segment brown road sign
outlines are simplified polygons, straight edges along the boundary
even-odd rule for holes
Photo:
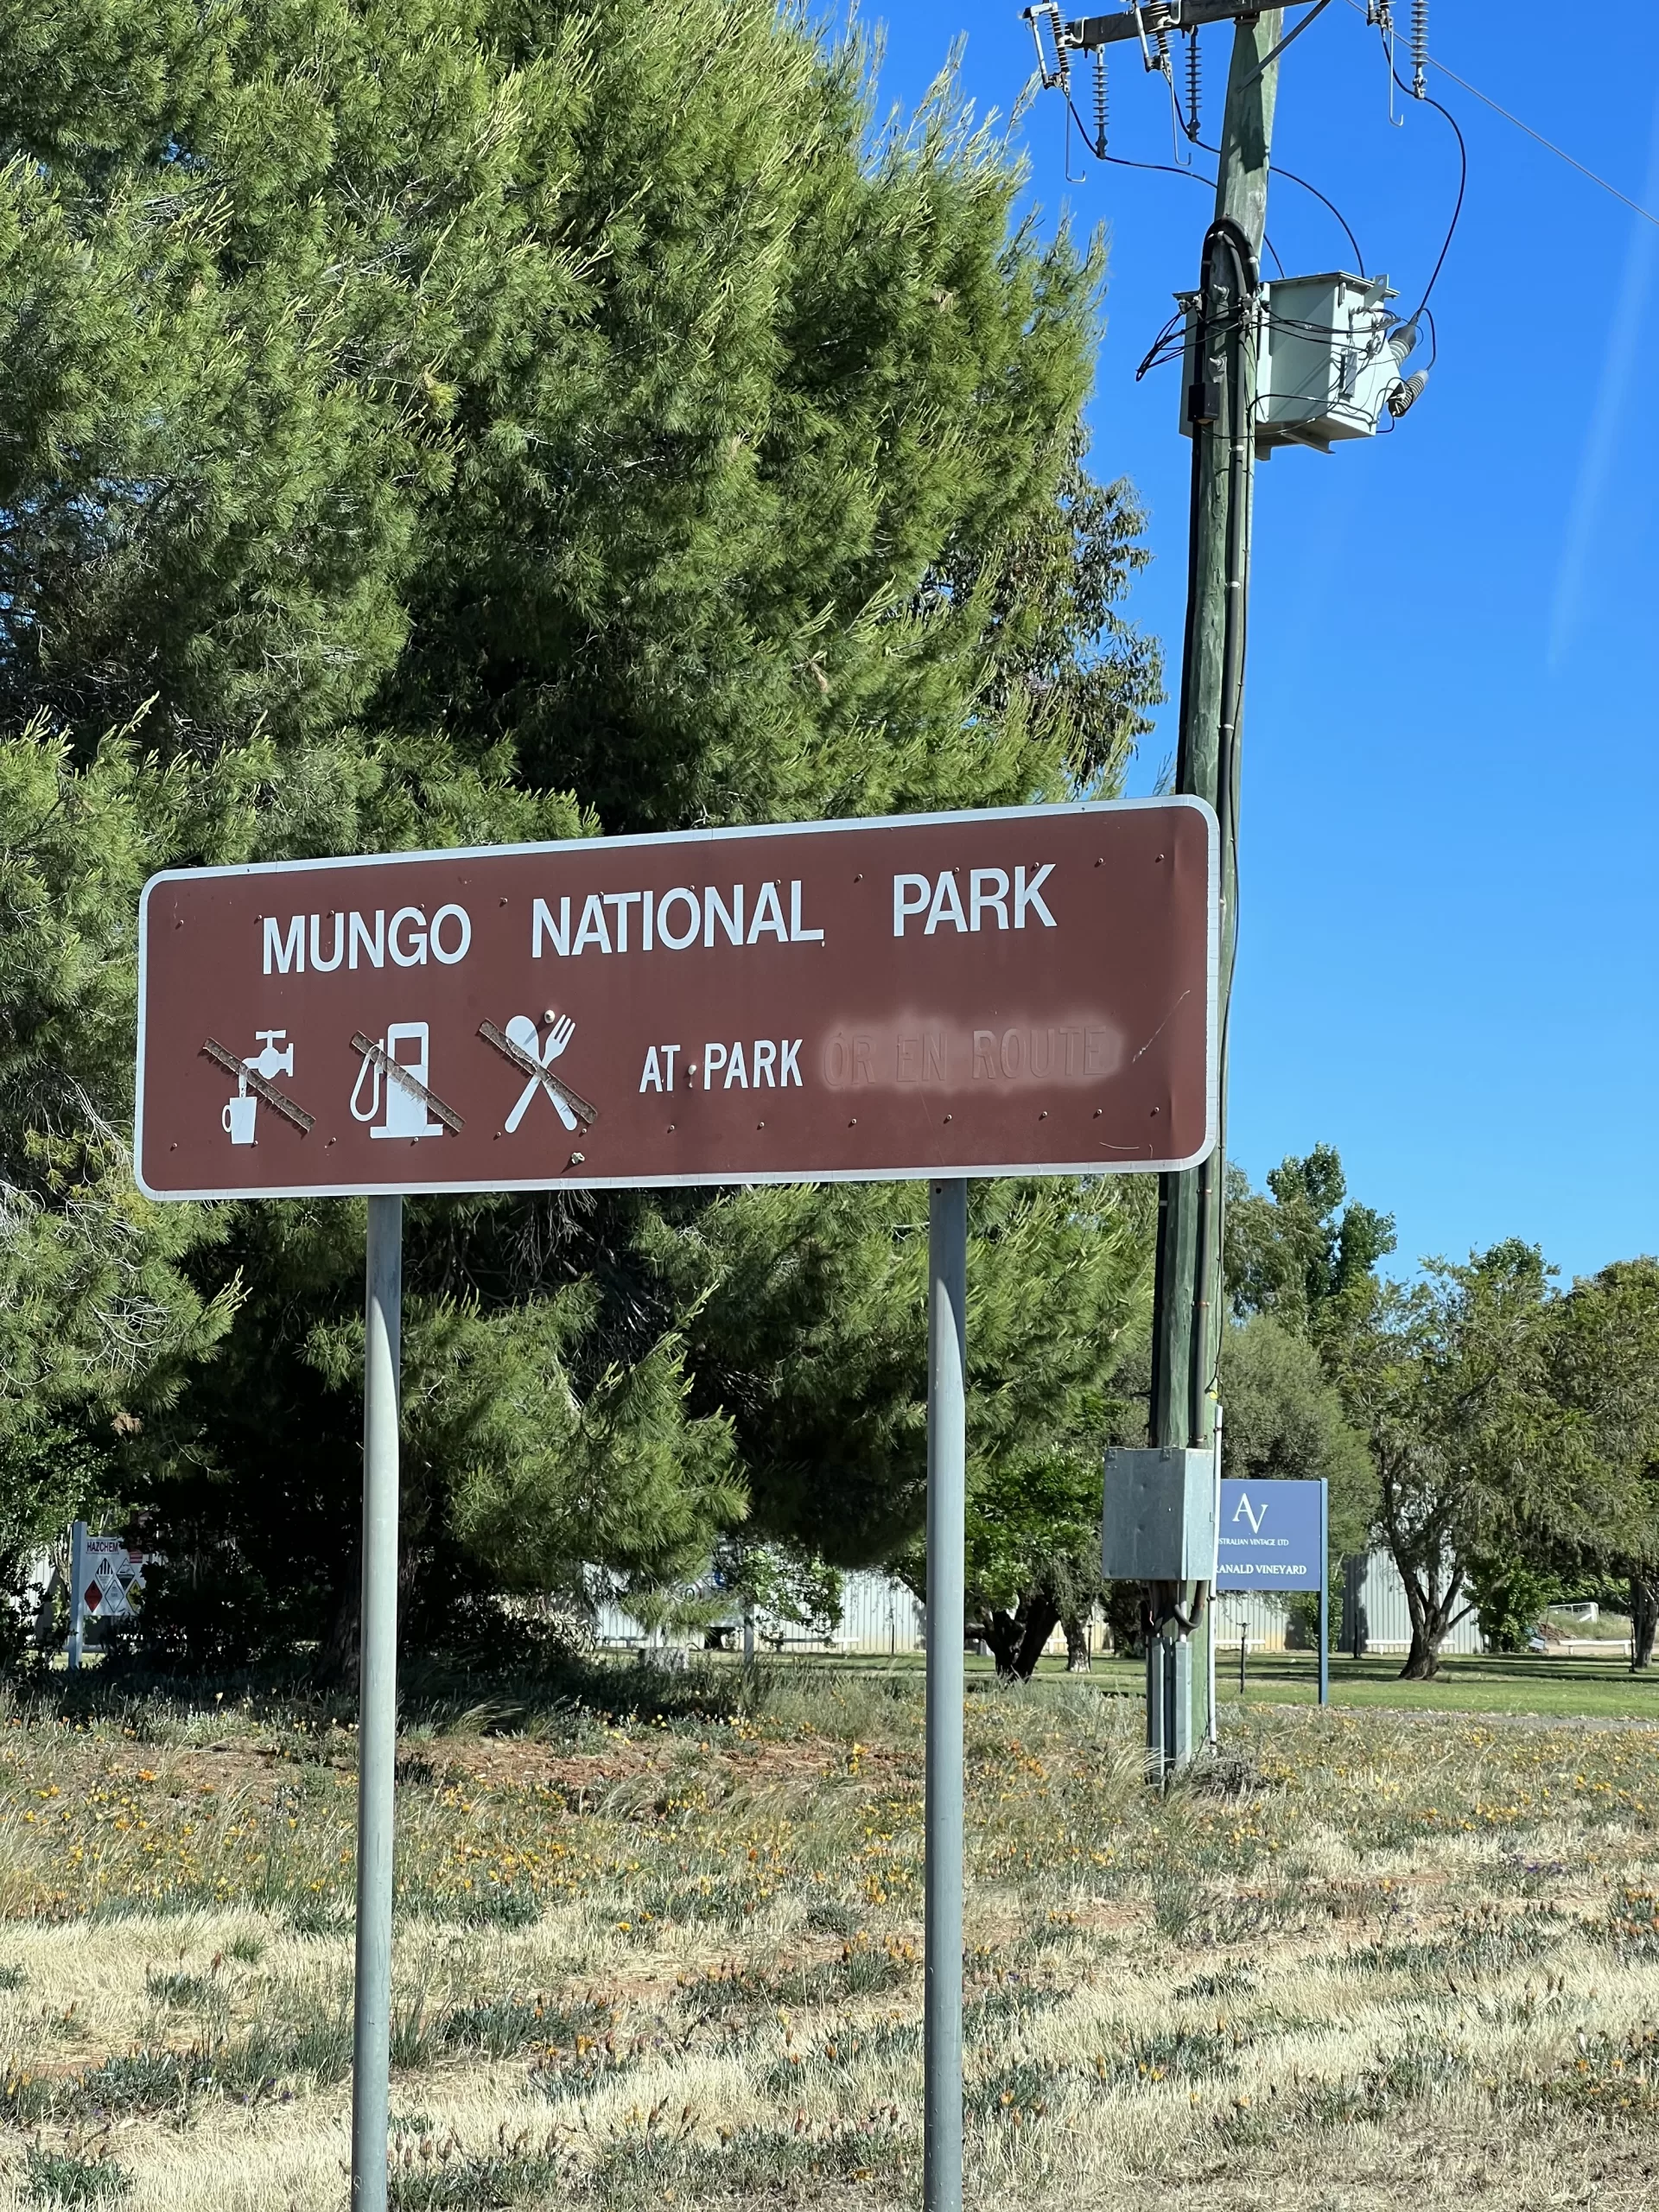
[[[141,913],[137,1157],[140,1185],[157,1198],[1151,1169],[1193,1164],[1215,1141],[1217,843],[1214,816],[1196,799],[1173,798],[166,873],[146,886]]]

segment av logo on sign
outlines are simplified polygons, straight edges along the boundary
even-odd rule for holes
[[[1269,1508],[1265,1499],[1259,1506],[1252,1506],[1248,1492],[1241,1485],[1236,1508],[1231,1517],[1236,1524],[1241,1521],[1247,1521],[1252,1534],[1260,1535]]]
[[[1261,1481],[1229,1478],[1221,1484],[1221,1515],[1218,1532],[1217,1588],[1225,1590],[1319,1590],[1325,1576],[1323,1484],[1314,1481],[1268,1479]]]

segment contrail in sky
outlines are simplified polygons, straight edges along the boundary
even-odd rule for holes
[[[1629,422],[1630,387],[1637,368],[1643,322],[1659,239],[1651,224],[1636,221],[1626,257],[1623,284],[1608,340],[1596,403],[1583,452],[1556,579],[1547,660],[1552,671],[1560,664],[1577,625],[1594,540],[1598,513],[1617,454],[1620,436]],[[1656,105],[1645,201],[1650,206],[1659,194],[1659,106]]]

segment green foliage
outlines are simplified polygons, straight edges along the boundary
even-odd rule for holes
[[[1646,1257],[1614,1264],[1577,1283],[1561,1302],[1555,1338],[1554,1377],[1557,1395],[1590,1427],[1602,1455],[1641,1489],[1635,1520],[1588,1536],[1583,1554],[1590,1564],[1604,1563],[1627,1571],[1659,1568],[1659,1261]]]
[[[1468,1586],[1474,1601],[1485,1647],[1498,1653],[1517,1653],[1527,1649],[1529,1637],[1543,1621],[1548,1606],[1561,1595],[1560,1578],[1536,1569],[1513,1554],[1471,1558],[1468,1567]]]
[[[0,1550],[96,1502],[152,1505],[162,1550],[143,1633],[198,1656],[316,1637],[338,1666],[353,1635],[361,1217],[349,1204],[154,1209],[133,1194],[128,1158],[137,892],[156,867],[1006,800],[1112,786],[1160,683],[1157,654],[1120,611],[1143,553],[1134,493],[1090,477],[1081,429],[1102,270],[1100,250],[1014,220],[1019,166],[945,77],[910,123],[878,123],[869,51],[766,0],[687,0],[670,11],[495,0],[54,1],[0,26],[10,165],[0,172],[0,334],[14,371],[0,474]],[[420,1201],[407,1212],[408,1620],[420,1634],[500,1582],[564,1588],[588,1557],[634,1588],[680,1576],[752,1507],[755,1535],[834,1560],[880,1555],[912,1535],[920,1491],[920,1271],[908,1194],[799,1192],[645,1205],[630,1196]],[[1058,1471],[1098,1427],[1055,1294],[1018,1273],[1046,1262],[1036,1199],[1009,1194],[989,1290],[981,1459]]]
[[[0,656],[0,714],[48,709],[86,748],[153,697],[156,741],[199,753],[267,733],[344,798],[352,722],[393,737],[435,728],[474,762],[505,742],[528,785],[577,791],[613,828],[1022,798],[1115,767],[1159,684],[1155,658],[1114,608],[1138,559],[1133,499],[1090,484],[1077,461],[1101,256],[1010,224],[1019,170],[945,76],[913,123],[877,125],[868,48],[830,40],[768,0],[700,0],[645,15],[613,0],[525,11],[506,0],[237,0],[204,14],[180,1],[62,0],[0,33],[12,161],[0,199],[0,334],[16,371],[0,499],[13,519],[0,563],[10,649]]]
[[[1557,1388],[1590,1424],[1604,1457],[1637,1486],[1631,1510],[1587,1545],[1581,1541],[1572,1566],[1592,1565],[1628,1578],[1632,1626],[1632,1666],[1642,1669],[1650,1665],[1659,1621],[1659,1261],[1645,1257],[1613,1265],[1576,1284],[1564,1302],[1558,1345]]]
[[[233,1274],[200,1292],[182,1274],[182,1255],[215,1230],[204,1210],[155,1207],[133,1190],[126,1128],[131,1111],[130,1042],[134,1013],[133,944],[138,891],[157,853],[182,842],[234,851],[243,809],[231,783],[214,791],[188,764],[149,774],[130,741],[111,741],[80,772],[40,722],[0,747],[0,1582],[12,1580],[24,1555],[77,1514],[93,1512],[119,1497],[118,1440],[177,1394],[191,1368],[224,1336],[238,1294]]]
[[[135,2184],[132,2174],[111,2158],[84,2155],[70,2150],[51,2151],[38,2144],[26,2148],[22,2198],[28,2204],[53,2207],[105,2205],[127,2196]]]
[[[925,1185],[764,1185],[721,1194],[713,1204],[665,1207],[644,1224],[644,1249],[671,1301],[683,1313],[697,1406],[727,1414],[749,1484],[754,1535],[796,1539],[834,1565],[861,1565],[902,1542],[916,1529],[925,1480]]]
[[[822,1556],[847,1566],[886,1557],[919,1590],[925,1480],[926,1185],[758,1186],[650,1229],[650,1251],[683,1305],[695,1309],[686,1329],[697,1389],[728,1414],[750,1487],[755,1532],[798,1537]],[[1056,1589],[1062,1611],[1086,1610],[1097,1588],[1101,1451],[1122,1412],[1120,1368],[1147,1323],[1150,1291],[1150,1192],[1108,1181],[978,1182],[970,1187],[969,1272],[969,1581],[971,1605],[1010,1611],[1037,1586]]]
[[[1230,1478],[1326,1480],[1329,1484],[1329,1529],[1332,1557],[1364,1549],[1375,1510],[1376,1484],[1364,1440],[1348,1422],[1339,1393],[1329,1381],[1314,1346],[1263,1312],[1243,1322],[1226,1325],[1221,1351],[1221,1396],[1224,1406],[1223,1471]]]
[[[713,1573],[723,1617],[728,1618],[732,1606],[750,1605],[771,1617],[825,1637],[831,1634],[842,1618],[843,1577],[839,1570],[799,1544],[785,1541],[754,1542],[728,1535],[715,1549]]]
[[[592,1332],[596,1294],[587,1285],[506,1311],[486,1327],[474,1308],[448,1306],[425,1334],[414,1385],[421,1407],[409,1420],[413,1455],[435,1478],[444,1467],[466,1469],[451,1497],[450,1522],[465,1544],[511,1587],[555,1589],[568,1582],[573,1560],[593,1560],[654,1583],[671,1580],[705,1562],[717,1531],[744,1517],[746,1495],[734,1467],[730,1421],[720,1414],[688,1415],[689,1382],[678,1343],[665,1337],[626,1364],[611,1363],[579,1399],[572,1386],[565,1349]]]
[[[1393,1217],[1349,1199],[1339,1155],[1333,1147],[1320,1144],[1304,1158],[1288,1156],[1267,1177],[1269,1196],[1252,1192],[1240,1170],[1230,1169],[1224,1265],[1227,1294],[1239,1314],[1268,1313],[1289,1330],[1321,1338],[1357,1305],[1362,1309],[1376,1277],[1376,1263],[1395,1249]]]
[[[1535,1559],[1592,1552],[1643,1526],[1641,1485],[1603,1452],[1594,1424],[1560,1389],[1562,1334],[1567,1314],[1538,1249],[1512,1238],[1459,1266],[1431,1262],[1422,1282],[1408,1289],[1390,1286],[1376,1295],[1364,1327],[1351,1330],[1344,1344],[1343,1389],[1351,1415],[1367,1435],[1379,1477],[1379,1528],[1404,1579],[1414,1630],[1408,1671],[1432,1672],[1440,1641],[1473,1602],[1459,1596],[1465,1574],[1475,1559],[1504,1554]]]
[[[969,1612],[980,1616],[1002,1670],[1028,1675],[1055,1624],[1082,1620],[1102,1593],[1100,1531],[1104,1446],[1122,1434],[1137,1356],[1144,1352],[1151,1311],[1153,1192],[1149,1186],[1098,1182],[975,1185],[970,1208],[969,1325],[969,1449],[966,1571]],[[918,1553],[908,1562],[913,1586],[921,1590],[924,1562]]]

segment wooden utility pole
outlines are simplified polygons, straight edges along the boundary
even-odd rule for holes
[[[1260,276],[1279,55],[1330,6],[1330,0],[1287,0],[1283,8],[1243,0],[1131,0],[1114,12],[1066,21],[1058,0],[1033,0],[1025,10],[1043,86],[1058,89],[1096,157],[1107,160],[1106,48],[1123,44],[1174,93],[1173,39],[1230,19],[1235,35],[1217,160],[1215,214],[1205,235],[1198,289],[1184,299],[1183,419],[1192,442],[1187,611],[1183,657],[1177,791],[1208,800],[1218,819],[1221,852],[1217,1143],[1200,1168],[1160,1178],[1148,1452],[1116,1452],[1118,1505],[1132,1508],[1148,1484],[1185,1540],[1142,1549],[1138,1522],[1115,1522],[1110,1465],[1102,1553],[1109,1573],[1187,1577],[1147,1583],[1148,1774],[1160,1780],[1192,1755],[1192,1637],[1201,1623],[1212,1640],[1214,1552],[1203,1575],[1204,1534],[1215,1524],[1195,1519],[1195,1469],[1215,1439],[1211,1480],[1219,1483],[1217,1372],[1224,1323],[1223,1257],[1229,1023],[1236,939],[1237,826],[1255,444],[1307,443],[1328,453],[1334,441],[1375,435],[1384,410],[1399,420],[1421,392],[1427,372],[1402,378],[1425,308],[1403,323],[1386,309],[1387,280],[1355,274],[1282,281],[1292,300],[1321,295],[1301,312],[1268,317]],[[1072,99],[1072,57],[1087,52],[1095,60],[1096,127],[1092,137]],[[1270,329],[1274,367],[1268,420],[1259,409],[1258,346]],[[1414,15],[1414,95],[1423,98],[1427,10]],[[1188,136],[1198,142],[1196,49],[1192,49]],[[1291,6],[1305,9],[1288,35],[1282,25]],[[1280,355],[1307,354],[1279,375]]]
[[[1184,364],[1183,414],[1192,441],[1187,608],[1183,656],[1177,789],[1211,804],[1220,824],[1221,881],[1217,1144],[1200,1167],[1160,1177],[1148,1444],[1155,1452],[1183,1455],[1213,1446],[1224,1298],[1223,1245],[1228,1028],[1236,935],[1236,834],[1256,407],[1260,273],[1279,52],[1329,3],[1319,0],[1287,39],[1282,6],[1252,9],[1249,0],[1138,0],[1115,12],[1065,21],[1058,0],[1034,0],[1023,12],[1034,36],[1040,81],[1071,99],[1071,56],[1091,52],[1097,67],[1097,157],[1106,159],[1103,50],[1117,44],[1138,46],[1145,67],[1173,85],[1171,38],[1230,19],[1235,34],[1219,147],[1215,213],[1205,237],[1198,288],[1192,301]],[[1205,1681],[1212,1681],[1213,1593],[1209,1579],[1147,1585],[1148,1774],[1160,1781],[1193,1751],[1193,1631],[1202,1624],[1206,1641]]]
[[[1221,146],[1215,223],[1207,240],[1198,299],[1198,336],[1184,396],[1193,442],[1188,600],[1183,659],[1177,789],[1205,798],[1216,809],[1222,831],[1221,1007],[1224,1044],[1236,940],[1236,810],[1254,454],[1251,427],[1255,399],[1255,346],[1238,259],[1215,234],[1228,225],[1245,248],[1247,279],[1253,289],[1263,232],[1276,64],[1262,71],[1260,60],[1278,42],[1280,10],[1236,24]],[[1151,1441],[1159,1445],[1204,1445],[1210,1440],[1220,1314],[1220,1202],[1224,1155],[1220,1143],[1202,1167],[1161,1178]],[[1222,1113],[1224,1143],[1226,1104],[1224,1056]]]
[[[1160,1178],[1149,1440],[1154,1446],[1205,1446],[1211,1441],[1223,1312],[1222,1246],[1229,1010],[1236,949],[1237,815],[1256,393],[1255,296],[1264,229],[1270,143],[1282,10],[1274,7],[1236,21],[1219,153],[1215,218],[1206,235],[1184,401],[1193,444],[1187,607],[1183,660],[1177,789],[1205,798],[1216,810],[1222,833],[1220,1133],[1215,1151],[1200,1167]],[[1166,1769],[1188,1758],[1192,1746],[1190,1624],[1213,1632],[1209,1587],[1156,1584],[1150,1590],[1149,1734]]]
[[[1231,19],[1234,41],[1219,149],[1215,214],[1205,237],[1198,287],[1189,318],[1182,405],[1192,441],[1188,593],[1183,658],[1177,790],[1208,800],[1219,819],[1221,843],[1219,1107],[1216,1149],[1200,1167],[1160,1178],[1149,1443],[1157,1451],[1207,1449],[1213,1438],[1224,1297],[1222,1258],[1228,1030],[1236,932],[1236,835],[1257,385],[1259,261],[1264,238],[1269,151],[1284,9],[1251,9],[1248,0],[1143,0],[1116,12],[1065,22],[1056,0],[1040,0],[1025,11],[1035,37],[1041,81],[1071,94],[1071,55],[1134,41],[1147,67],[1173,80],[1171,37]],[[1214,1632],[1211,1584],[1205,1580],[1148,1585],[1147,1713],[1149,1770],[1159,1778],[1192,1755],[1192,1631]],[[1105,158],[1103,79],[1098,155]]]

